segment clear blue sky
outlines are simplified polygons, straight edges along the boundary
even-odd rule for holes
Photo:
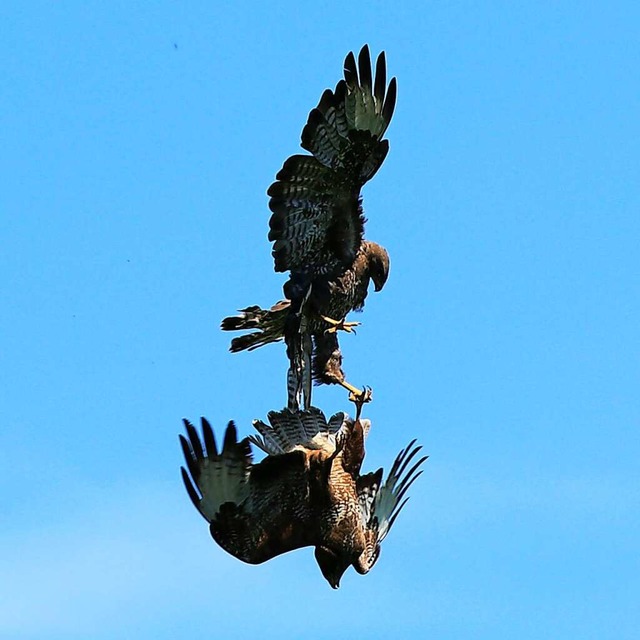
[[[636,2],[415,2],[127,3],[6,1],[0,8],[0,298],[0,635],[1,639],[242,638],[429,637],[443,639],[638,638],[640,592],[640,281],[638,263],[640,232],[640,10]],[[251,354],[229,355],[219,319],[243,306],[277,301],[284,276],[274,274],[267,239],[267,188],[286,157],[297,152],[301,129],[322,91],[340,78],[344,55],[365,43],[387,52],[389,72],[398,77],[399,93],[386,163],[364,192],[368,237],[388,247],[393,268],[385,291],[369,296],[358,336],[342,336],[346,372],[354,383],[372,385],[376,399],[365,411],[373,423],[365,469],[389,465],[400,448],[417,436],[431,457],[373,572],[363,578],[350,570],[337,593],[328,588],[307,548],[252,568],[218,549],[184,492],[178,473],[180,419],[206,415],[219,432],[231,417],[247,435],[251,420],[285,404],[284,351],[279,344]],[[318,389],[315,402],[328,413],[350,408],[342,389]]]

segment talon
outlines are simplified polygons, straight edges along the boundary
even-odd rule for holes
[[[356,405],[356,420],[358,420],[360,416],[363,406],[366,403],[371,402],[372,398],[372,388],[365,386],[362,391],[352,391],[349,396],[349,400]]]
[[[360,322],[346,322],[344,318],[341,320],[337,321],[333,319],[326,316],[321,316],[324,321],[331,325],[325,331],[325,333],[337,333],[337,331],[342,330],[348,333],[356,333],[355,327],[360,325]]]
[[[372,401],[372,391],[370,387],[365,387],[362,391],[358,390],[357,392],[352,391],[349,396],[349,400],[357,405],[361,405]]]
[[[371,388],[366,386],[361,390],[344,380],[337,382],[339,384],[350,392],[349,400],[355,404],[357,408],[357,417],[359,417],[363,405],[371,401],[372,399],[372,392]]]

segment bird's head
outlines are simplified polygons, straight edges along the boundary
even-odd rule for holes
[[[375,291],[378,292],[383,288],[388,278],[390,263],[387,251],[381,246],[374,243],[369,243],[369,272],[374,284]]]
[[[325,547],[319,546],[315,548],[315,557],[323,575],[333,589],[338,589],[340,585],[340,581],[344,573],[351,563],[349,559],[344,557]]]

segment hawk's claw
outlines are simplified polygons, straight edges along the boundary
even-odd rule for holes
[[[364,387],[362,391],[354,392],[350,392],[349,400],[357,404],[364,404],[370,402],[372,399],[372,389],[369,387]]]
[[[360,322],[346,322],[344,318],[341,320],[337,321],[333,319],[326,316],[321,316],[323,320],[331,326],[326,329],[324,333],[337,333],[337,331],[342,330],[348,333],[356,333],[355,327],[360,325]]]
[[[365,386],[362,391],[357,390],[359,392],[352,391],[349,396],[349,400],[356,405],[356,419],[358,419],[362,410],[363,405],[366,403],[371,402],[372,398],[372,389]]]

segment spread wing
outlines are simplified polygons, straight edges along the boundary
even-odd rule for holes
[[[307,123],[303,130],[301,146],[313,155],[294,155],[287,159],[267,193],[271,198],[269,204],[271,212],[269,239],[274,242],[273,253],[276,271],[335,276],[351,265],[362,242],[365,221],[360,204],[360,188],[377,172],[388,152],[388,141],[382,139],[392,117],[396,99],[396,82],[394,78],[386,85],[386,64],[384,52],[378,55],[374,82],[368,45],[360,51],[357,66],[353,53],[349,53],[344,63],[344,77],[333,90],[327,89],[322,96],[318,106],[310,112]]]
[[[235,425],[231,421],[226,430],[222,450],[218,451],[214,435],[209,423],[202,418],[202,441],[194,426],[185,420],[187,437],[179,436],[187,467],[181,469],[184,483],[193,504],[210,525],[210,532],[215,541],[230,554],[247,563],[257,564],[294,549],[314,544],[316,531],[310,519],[308,495],[309,489],[308,467],[304,451],[295,451],[282,455],[270,456],[258,464],[253,465],[251,447],[247,437],[238,443]]]
[[[187,420],[183,420],[187,434],[187,438],[180,434],[179,438],[188,471],[181,466],[182,478],[191,501],[202,516],[209,522],[213,519],[223,503],[243,503],[249,495],[249,476],[252,465],[252,451],[247,439],[237,442],[237,431],[233,422],[229,422],[226,430],[222,450],[218,452],[214,434],[208,420],[201,418],[203,439],[201,440],[194,426]]]
[[[415,439],[409,445],[398,454],[384,484],[380,486],[382,478],[382,468],[374,473],[370,473],[360,477],[357,482],[357,490],[361,513],[365,524],[366,547],[358,561],[354,566],[359,573],[366,573],[373,567],[379,556],[381,543],[389,532],[399,514],[409,498],[405,496],[409,488],[422,472],[417,470],[429,456],[423,456],[408,469],[409,465],[420,450],[422,446],[415,446]]]

